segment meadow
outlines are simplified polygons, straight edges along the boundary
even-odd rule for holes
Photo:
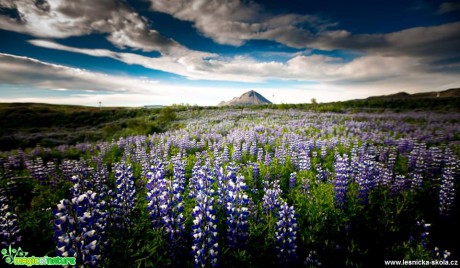
[[[456,237],[460,237],[459,207],[455,193],[459,191],[460,116],[458,112],[426,111],[343,111],[326,107],[310,110],[287,106],[280,109],[265,107],[254,109],[188,109],[122,112],[134,114],[127,119],[116,116],[117,112],[107,112],[106,119],[100,119],[97,137],[105,130],[106,140],[43,145],[21,150],[5,150],[0,153],[0,220],[2,249],[10,246],[27,251],[29,255],[75,257],[79,267],[360,267],[384,266],[384,260],[458,260],[460,253]]]

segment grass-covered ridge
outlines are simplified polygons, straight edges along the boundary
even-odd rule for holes
[[[75,144],[79,142],[94,142],[100,140],[106,140],[131,135],[145,135],[165,131],[176,117],[174,111],[170,108],[155,109],[108,107],[99,108],[94,107],[59,105],[24,103],[3,104],[0,107],[0,150],[8,150],[20,148],[29,148],[38,145],[47,147],[65,144]]]

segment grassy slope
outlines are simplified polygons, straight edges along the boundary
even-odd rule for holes
[[[140,108],[121,108],[111,107],[100,109],[95,107],[73,106],[40,104],[20,103],[12,104],[0,104],[0,150],[7,150],[19,148],[32,147],[38,144],[45,146],[54,146],[62,144],[73,144],[79,142],[100,140],[125,135],[143,134],[161,131],[163,126],[157,120],[162,110],[156,109],[149,110]]]

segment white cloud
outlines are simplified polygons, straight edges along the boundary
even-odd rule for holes
[[[22,98],[2,96],[0,100],[4,102],[39,102],[95,105],[100,101],[109,105],[132,106],[139,106],[147,104],[161,104],[186,103],[204,105],[215,105],[223,100],[228,100],[243,93],[249,89],[237,89],[233,87],[191,86],[168,84],[144,78],[138,79],[130,77],[114,76],[45,62],[30,58],[0,53],[0,79],[4,87],[8,85],[20,85],[35,88],[58,90],[66,89],[66,96],[52,97],[38,97]],[[398,61],[394,59],[382,64],[381,58],[366,58],[346,64],[336,63],[334,58],[315,56],[311,57],[299,56],[293,59],[300,62],[288,65],[293,71],[292,76],[300,76],[304,70],[312,75],[328,77],[315,84],[298,85],[280,89],[266,88],[262,86],[249,88],[257,91],[275,103],[294,103],[309,102],[312,97],[321,102],[361,98],[373,95],[389,94],[401,91],[413,92],[440,90],[453,87],[460,87],[460,82],[456,75],[443,73],[426,74],[413,72],[410,62],[405,59]],[[241,69],[244,63],[249,64],[248,59],[236,59],[243,62],[225,68],[227,72],[233,68],[233,73],[249,71],[258,68],[257,64]],[[278,66],[271,66],[269,62],[267,66],[262,66],[252,72],[266,73],[275,76],[274,72],[287,69],[282,69]],[[388,76],[384,79],[380,79],[381,69],[389,69]],[[76,91],[86,91],[87,94],[70,95]],[[367,65],[375,66],[375,69],[366,68]],[[328,67],[329,63],[335,67]],[[404,75],[397,74],[404,71]],[[348,76],[354,77],[351,81]]]
[[[230,0],[226,1],[200,0],[151,0],[151,6],[153,10],[169,14],[179,19],[192,22],[197,29],[204,35],[211,38],[219,44],[242,45],[245,41],[253,39],[266,39],[276,41],[294,47],[300,48],[305,47],[305,40],[310,39],[310,33],[297,26],[307,23],[309,27],[317,29],[325,29],[336,24],[332,24],[313,15],[285,14],[272,14],[264,10],[263,7],[251,1]]]
[[[87,70],[49,63],[26,57],[0,53],[0,80],[3,84],[30,85],[36,88],[42,88],[60,91],[79,90],[108,91],[106,92],[129,92],[133,93],[140,92],[152,92],[152,85],[158,82],[144,79],[136,79],[128,77],[107,75],[102,73],[92,72]]]
[[[427,58],[452,58],[452,53],[460,57],[460,22],[428,27],[417,27],[387,34],[355,34],[342,29],[331,29],[339,25],[324,20],[316,16],[292,14],[272,14],[265,11],[262,6],[250,1],[233,0],[222,2],[210,0],[150,0],[153,10],[169,14],[178,19],[192,22],[196,29],[206,36],[221,44],[228,44],[238,46],[249,40],[265,39],[275,41],[293,48],[313,48],[323,50],[343,49],[382,55],[409,55]],[[459,3],[447,2],[441,5],[439,10],[443,13],[459,10]],[[315,29],[316,34],[307,29]]]
[[[371,85],[377,81],[384,82],[393,79],[405,80],[415,76],[417,80],[411,82],[415,85],[424,85],[426,81],[439,81],[433,77],[443,77],[447,83],[458,81],[457,76],[453,73],[442,74],[432,71],[430,65],[415,57],[372,55],[359,57],[349,62],[344,62],[339,58],[317,55],[293,54],[292,58],[285,62],[270,61],[261,62],[249,57],[239,56],[231,58],[223,58],[213,54],[205,60],[202,54],[174,58],[166,56],[155,58],[129,53],[120,53],[107,50],[95,49],[82,49],[65,46],[52,42],[40,40],[31,40],[32,44],[39,46],[79,53],[100,57],[109,57],[130,64],[137,64],[147,68],[169,72],[181,75],[191,79],[248,82],[262,82],[272,79],[306,81],[313,81],[321,83],[340,84],[367,83]],[[460,64],[452,64],[449,68],[460,68]]]
[[[164,54],[182,54],[187,53],[188,49],[171,39],[163,36],[154,29],[149,28],[147,19],[138,14],[123,1],[115,0],[49,0],[38,2],[26,0],[0,0],[0,8],[16,9],[20,18],[14,18],[4,15],[0,15],[0,29],[8,30],[27,34],[38,37],[55,38],[62,38],[86,35],[93,33],[102,33],[107,34],[107,39],[116,46],[122,48],[129,47],[146,51],[158,51]]]

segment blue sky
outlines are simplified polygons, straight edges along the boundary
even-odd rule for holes
[[[404,91],[412,93],[447,89],[460,86],[460,2],[437,0],[377,1],[336,1],[272,0],[268,1],[156,0],[121,1],[117,0],[0,0],[0,102],[37,102],[96,105],[101,101],[105,105],[132,106],[181,103],[212,105],[254,89],[275,103],[302,103],[314,98],[322,102],[361,98]]]

